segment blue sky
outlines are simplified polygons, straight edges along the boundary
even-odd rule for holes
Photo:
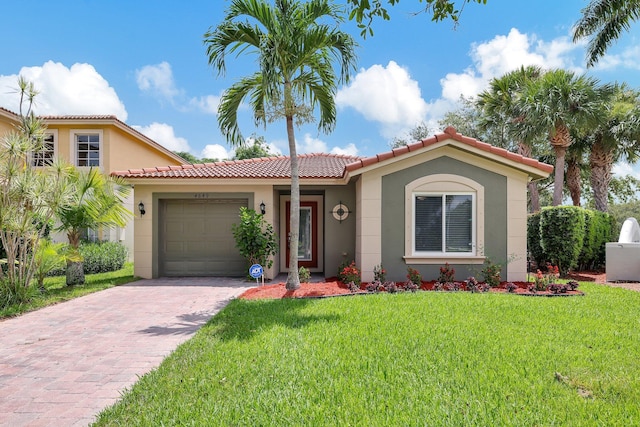
[[[240,58],[229,63],[226,77],[218,77],[207,63],[202,34],[222,20],[229,1],[199,1],[82,0],[46,1],[24,0],[4,3],[0,34],[4,42],[0,47],[0,106],[17,111],[16,82],[20,73],[35,83],[40,92],[36,112],[48,115],[83,114],[112,114],[174,151],[188,151],[199,157],[223,158],[233,154],[217,127],[216,111],[219,97],[230,84],[255,70],[254,58]],[[368,156],[388,150],[390,141],[422,121],[434,127],[444,113],[455,108],[459,95],[472,96],[483,90],[488,81],[522,65],[533,64],[549,68],[560,67],[594,75],[604,82],[623,81],[640,88],[640,23],[624,34],[595,69],[584,69],[584,46],[571,43],[571,28],[588,2],[584,0],[525,1],[488,0],[486,5],[468,4],[456,29],[450,21],[435,23],[426,14],[411,14],[421,8],[418,0],[406,0],[390,9],[392,20],[374,22],[374,36],[362,39],[354,23],[346,21],[341,28],[353,34],[358,42],[358,68],[350,84],[340,88],[336,98],[338,113],[336,130],[329,135],[319,133],[313,124],[296,129],[299,152],[333,152]],[[266,128],[254,128],[248,108],[240,112],[241,129],[245,137],[255,134],[264,136],[274,151],[287,154],[285,122],[274,122]],[[631,165],[619,165],[617,172],[631,171]]]

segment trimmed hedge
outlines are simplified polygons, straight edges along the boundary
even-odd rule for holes
[[[85,274],[104,273],[102,272],[116,271],[122,269],[127,259],[128,252],[126,247],[120,243],[116,242],[102,242],[98,243],[81,243],[79,250],[82,257],[83,257],[84,269]],[[63,268],[50,272],[50,276],[64,275],[66,270]]]
[[[585,218],[584,209],[574,206],[558,206],[550,208],[543,208],[541,212],[540,225],[540,244],[546,255],[548,261],[557,266],[563,275],[570,269],[578,265],[579,256],[582,250],[585,232]]]
[[[547,260],[544,251],[541,246],[540,241],[540,211],[529,215],[527,219],[527,244],[529,253],[532,260],[539,266],[544,264]]]
[[[571,268],[589,269],[597,269],[605,265],[605,246],[613,237],[615,226],[615,219],[607,213],[573,206],[546,207],[539,213],[529,215],[528,219],[527,240],[530,256],[540,267],[547,262],[558,266],[563,275]]]

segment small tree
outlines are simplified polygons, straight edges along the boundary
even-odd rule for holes
[[[240,209],[240,222],[232,225],[232,231],[236,242],[236,246],[239,250],[241,255],[247,259],[249,265],[259,264],[266,268],[271,268],[274,261],[268,258],[277,254],[277,241],[275,237],[275,233],[271,224],[267,223],[262,215],[258,214],[255,210],[242,207]]]
[[[34,85],[22,78],[18,79],[18,91],[20,98],[19,120],[15,129],[0,138],[0,243],[5,253],[0,270],[0,296],[2,305],[24,302],[29,299],[33,289],[31,286],[36,267],[34,252],[48,228],[44,225],[49,223],[58,207],[66,203],[70,195],[64,184],[69,171],[68,166],[61,163],[36,168],[30,167],[31,155],[42,148],[46,128],[32,111],[33,102],[37,94]]]
[[[85,280],[82,260],[78,249],[80,244],[81,234],[84,229],[94,229],[105,227],[125,226],[132,214],[123,204],[131,189],[123,180],[105,175],[97,169],[92,168],[88,170],[75,169],[68,180],[67,185],[73,192],[73,196],[70,201],[58,209],[57,215],[61,224],[58,229],[67,233],[70,246],[70,256],[67,262],[67,285],[83,284]]]
[[[48,239],[41,239],[35,252],[35,274],[34,274],[41,292],[45,291],[43,282],[48,273],[56,269],[60,268],[65,264],[66,258],[62,251],[65,245],[64,243],[54,243]]]
[[[263,136],[259,136],[257,137],[254,135],[244,144],[237,147],[235,151],[234,160],[241,160],[255,158],[265,157],[269,157],[273,155],[269,150],[269,148]],[[254,142],[250,145],[251,140]]]

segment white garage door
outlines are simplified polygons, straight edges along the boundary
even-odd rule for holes
[[[246,199],[213,199],[199,200],[165,199],[160,201],[160,217],[159,272],[161,276],[246,276],[247,261],[238,253],[230,226],[239,221],[239,210],[242,206],[246,207],[248,203]]]

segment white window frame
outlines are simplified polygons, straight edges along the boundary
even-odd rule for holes
[[[102,169],[103,167],[104,139],[103,131],[99,129],[71,129],[70,132],[70,143],[71,147],[70,151],[72,159],[73,164],[78,167],[85,168],[89,168],[93,166],[79,166],[77,135],[98,135],[98,144],[99,148],[98,165],[92,167],[96,167]]]
[[[468,178],[451,174],[435,174],[416,179],[405,186],[405,252],[404,259],[407,264],[441,264],[445,262],[452,263],[456,262],[468,264],[482,264],[485,258],[481,252],[484,244],[484,187],[478,183]],[[415,201],[417,196],[434,196],[459,195],[472,195],[472,252],[420,251],[415,251]],[[447,238],[443,230],[443,239]]]
[[[414,192],[412,198],[413,198],[412,217],[413,221],[412,228],[412,255],[437,256],[475,256],[476,252],[476,201],[476,197],[475,193],[467,192],[442,192],[434,193]],[[456,196],[454,195],[471,196],[472,203],[471,222],[471,246],[470,251],[462,252],[446,252],[446,245],[447,236],[446,227],[446,196]],[[419,196],[438,197],[441,199],[442,213],[442,222],[441,224],[442,230],[441,237],[442,235],[441,251],[421,251],[416,248],[416,201]]]
[[[56,158],[58,154],[58,129],[49,129],[45,132],[45,136],[53,136],[53,156],[52,161]],[[33,161],[36,161],[36,152],[31,152],[29,158],[29,164],[33,167],[37,168],[50,166],[46,164],[40,165],[35,165]],[[38,159],[39,160],[45,160],[43,159]]]

